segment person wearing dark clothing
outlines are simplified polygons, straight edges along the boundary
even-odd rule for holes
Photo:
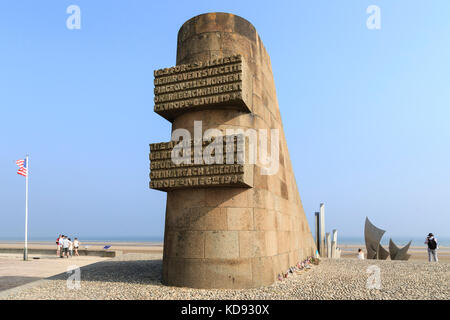
[[[429,234],[425,241],[425,245],[426,243],[428,247],[428,254],[429,262],[432,262],[434,259],[434,262],[438,262],[437,252],[438,248],[437,240],[432,233],[429,233]]]

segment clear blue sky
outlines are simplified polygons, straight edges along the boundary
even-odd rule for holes
[[[142,1],[8,1],[0,2],[0,238],[22,238],[24,226],[24,178],[16,174],[15,160],[30,153],[30,236],[53,238],[59,233],[83,236],[163,236],[166,193],[148,189],[149,143],[169,141],[171,124],[153,112],[152,70],[175,65],[177,30],[188,19],[198,14],[215,11],[231,12],[247,19],[256,27],[271,57],[278,97],[292,162],[304,207],[311,226],[320,202],[325,202],[327,229],[338,228],[341,236],[362,236],[365,215],[393,236],[419,237],[431,232],[441,236],[450,236],[450,36],[450,1],[393,1],[389,0],[317,1]],[[81,30],[68,30],[66,9],[71,3],[81,7]],[[373,3],[381,8],[381,30],[368,30],[366,8]]]

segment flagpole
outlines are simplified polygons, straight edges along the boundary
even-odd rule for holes
[[[25,234],[24,253],[24,260],[26,261],[28,258],[27,237],[27,233],[28,217],[28,185],[29,167],[29,158],[27,154],[26,159],[26,167],[27,171],[26,178],[26,197],[25,216]]]

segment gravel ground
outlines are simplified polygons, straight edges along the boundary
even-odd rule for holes
[[[68,289],[66,285],[68,275],[64,273],[53,277],[33,287],[24,289],[3,299],[259,299],[292,299],[296,300],[311,299],[445,299],[450,299],[450,263],[435,263],[392,261],[362,261],[354,259],[322,260],[319,265],[293,275],[282,281],[278,281],[271,286],[254,289],[230,290],[212,290],[168,287],[161,284],[161,272],[162,268],[161,255],[149,254],[128,254],[120,257],[86,266],[81,268],[81,286],[80,290]],[[371,264],[380,267],[381,289],[367,289],[366,285],[369,275],[366,270]]]

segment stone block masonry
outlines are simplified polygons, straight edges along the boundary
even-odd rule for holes
[[[251,102],[251,79],[248,75],[247,69],[241,55],[235,55],[228,57],[215,59],[176,66],[171,68],[161,69],[154,72],[155,77],[154,82],[155,86],[154,91],[155,96],[154,100],[155,104],[154,111],[171,122],[178,115],[188,111],[209,109],[217,107],[234,109],[246,112],[250,112],[249,106]]]
[[[255,29],[249,22],[242,18],[229,13],[208,13],[194,17],[183,24],[178,33],[177,57],[176,66],[154,71],[155,99],[154,111],[172,123],[172,133],[181,128],[187,130],[191,137],[195,137],[194,122],[201,121],[203,131],[216,129],[226,134],[227,129],[279,130],[279,150],[278,169],[274,174],[262,175],[262,164],[257,162],[251,165],[238,163],[211,164],[195,162],[175,164],[170,157],[171,150],[178,141],[150,144],[150,187],[167,192],[163,262],[163,281],[166,285],[200,288],[254,288],[272,284],[280,273],[316,252],[316,247],[302,206],[289,155],[276,94],[269,55]]]

